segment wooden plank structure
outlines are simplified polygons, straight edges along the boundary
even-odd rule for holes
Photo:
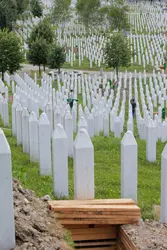
[[[121,225],[130,224],[134,224],[138,223],[141,215],[139,207],[135,203],[132,199],[105,199],[103,200],[65,200],[49,201],[49,207],[52,211],[56,213],[56,217],[65,228],[71,231],[73,241],[75,242],[75,249],[94,250],[114,250],[118,249],[123,250],[137,250],[133,244],[130,240],[127,235],[121,227]]]

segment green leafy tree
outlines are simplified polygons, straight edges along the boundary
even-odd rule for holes
[[[0,71],[2,74],[2,79],[4,79],[4,73],[8,70],[10,74],[14,74],[13,73],[21,68],[20,64],[22,63],[24,59],[22,49],[21,43],[19,39],[14,32],[8,32],[8,30],[0,30]]]
[[[129,28],[129,24],[127,12],[128,11],[128,7],[124,1],[125,0],[117,0],[107,9],[105,9],[106,11],[108,21],[111,29],[113,30],[117,30],[119,31],[124,30],[128,30]]]
[[[107,41],[106,46],[104,50],[105,62],[107,67],[109,68],[113,67],[116,71],[117,78],[118,80],[118,73],[119,67],[128,67],[130,63],[130,51],[127,39],[120,33],[114,33],[111,38]]]
[[[100,0],[77,0],[76,7],[77,13],[80,19],[85,25],[87,28],[89,25],[93,25],[96,24],[98,19],[99,11],[101,5]]]
[[[17,12],[18,14],[22,14],[28,7],[29,3],[29,0],[16,0],[17,6]]]
[[[32,43],[30,48],[27,54],[27,58],[29,62],[30,63],[34,65],[40,66],[39,67],[39,74],[41,74],[41,66],[43,66],[45,71],[45,67],[47,64],[47,58],[49,49],[49,45],[48,45],[46,40],[41,38],[38,38]]]
[[[57,24],[69,21],[70,17],[70,10],[71,0],[54,0],[52,16],[53,22]]]
[[[0,0],[0,29],[9,28],[7,29],[12,30],[12,22],[16,21],[17,17],[17,4],[16,0]]]
[[[31,11],[34,17],[39,17],[40,18],[41,17],[43,13],[42,4],[40,0],[31,0],[30,3],[31,7]]]
[[[48,66],[53,69],[58,69],[59,74],[60,72],[60,70],[63,64],[65,63],[66,59],[65,49],[64,48],[59,46],[56,44],[55,43],[52,47],[52,48],[49,53],[47,63]]]
[[[53,43],[54,37],[54,33],[52,28],[50,24],[47,19],[45,19],[41,21],[32,29],[32,31],[28,40],[28,44],[30,48],[31,46],[31,44],[37,40],[35,39],[42,39],[47,40],[45,41],[49,44]]]

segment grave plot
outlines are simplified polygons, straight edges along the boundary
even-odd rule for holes
[[[93,158],[94,150],[90,139],[97,138],[102,135],[107,138],[120,139],[124,136],[121,144],[122,184],[121,198],[132,197],[137,202],[137,167],[138,163],[137,159],[138,151],[136,141],[132,133],[137,137],[138,135],[143,144],[146,140],[146,149],[145,158],[148,162],[156,164],[157,154],[157,145],[160,145],[160,138],[165,143],[167,139],[165,126],[166,122],[162,117],[163,97],[166,101],[165,83],[166,79],[164,74],[157,74],[153,73],[152,77],[147,78],[146,74],[129,73],[120,74],[120,83],[115,90],[111,89],[108,79],[113,79],[114,75],[112,72],[108,75],[91,77],[83,74],[67,73],[62,72],[61,79],[58,75],[56,89],[52,87],[54,83],[51,77],[44,74],[41,80],[41,86],[37,83],[36,74],[34,80],[24,73],[24,80],[16,73],[12,86],[14,97],[12,108],[12,133],[17,139],[17,145],[23,145],[23,152],[30,155],[30,162],[39,162],[40,175],[52,175],[51,166],[53,164],[54,193],[58,197],[64,196],[68,198],[68,158],[76,158],[75,164],[81,166],[80,154],[76,152],[77,143],[73,149],[74,133],[85,130],[89,133],[89,140],[84,131],[76,139],[82,142],[82,136],[86,136],[88,143],[89,158],[85,154],[85,159],[88,159],[87,165],[95,166]],[[0,110],[4,121],[7,117],[6,104],[6,100],[1,100]],[[67,101],[71,88],[74,92],[72,97],[75,99],[72,111]],[[136,119],[133,119],[131,103],[132,96],[135,96],[136,106]],[[130,186],[122,181],[128,174],[133,181]],[[94,197],[94,182],[92,177],[90,197]],[[134,157],[129,157],[126,150],[128,146]],[[160,106],[157,105],[155,95],[159,95]],[[76,166],[74,176],[79,174],[83,177],[82,173],[78,172]],[[94,168],[91,168],[89,174],[94,177]],[[153,107],[152,97],[155,97],[155,107]],[[82,182],[83,187],[79,189],[85,189],[85,182]],[[79,192],[82,198],[86,195]],[[5,87],[6,98],[7,96],[7,87]],[[154,111],[158,111],[158,114],[154,115]],[[75,197],[79,196],[76,190]],[[50,144],[52,138],[52,149]],[[51,156],[52,151],[56,153]],[[163,90],[160,95],[160,88]],[[129,169],[125,170],[128,164]],[[125,131],[129,132],[124,135]],[[75,185],[77,189],[77,181]]]
[[[129,19],[131,27],[130,33],[127,37],[131,50],[131,65],[142,67],[149,70],[154,67],[158,69],[164,66],[166,54],[165,55],[166,45],[166,18],[167,14],[163,9],[164,3],[153,5],[141,3],[141,6],[130,4]],[[107,39],[112,35],[109,31],[107,21],[104,27],[96,27],[96,29],[91,28],[87,31],[83,24],[79,22],[76,18],[74,11],[72,11],[73,19],[64,26],[60,24],[56,30],[55,30],[59,44],[66,47],[66,67],[74,67],[99,68],[104,67],[104,59],[103,52]],[[17,21],[18,28],[16,32],[24,44],[25,51],[29,50],[26,42],[32,30],[33,26],[37,24],[41,20],[38,18],[34,18],[30,15],[27,20],[21,21]],[[44,6],[49,5],[45,8],[46,14],[51,3],[44,3]],[[104,6],[107,4],[105,1]]]
[[[127,199],[122,199],[120,200],[84,200],[62,201],[49,201],[49,206],[52,211],[56,213],[56,217],[61,223],[66,228],[70,230],[72,235],[72,238],[75,243],[75,249],[79,249],[81,248],[86,250],[94,248],[95,249],[107,249],[125,249],[121,246],[123,246],[127,249],[137,249],[130,240],[124,231],[119,225],[128,223],[129,224],[138,223],[140,216],[140,210],[135,204],[133,200]],[[128,247],[130,243],[130,247]]]

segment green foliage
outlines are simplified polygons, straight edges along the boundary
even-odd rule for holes
[[[109,137],[105,138],[101,135],[92,139],[94,147],[95,153],[95,198],[100,199],[112,199],[121,197],[120,185],[121,175],[120,171],[121,147],[121,139],[115,138],[112,132]],[[152,208],[154,204],[160,205],[160,192],[161,166],[160,168],[161,160],[161,154],[166,143],[157,142],[157,161],[154,163],[149,163],[146,159],[146,141],[138,139],[137,124],[135,119],[134,122],[134,135],[137,141],[138,147],[138,204],[142,210],[142,219],[153,219]],[[53,192],[53,177],[51,176],[44,177],[39,174],[39,163],[30,163],[29,155],[22,153],[22,147],[17,145],[16,138],[12,137],[11,129],[7,129],[3,129],[4,131],[12,151],[12,169],[13,177],[17,178],[24,187],[35,191],[38,196],[41,197],[47,194],[51,196],[52,199],[55,199]],[[74,193],[74,185],[73,181],[74,175],[73,160],[69,159],[68,163],[69,175],[69,199],[73,199]],[[125,125],[128,119],[128,100],[125,105]],[[137,85],[139,93],[139,105],[141,102],[139,87],[140,85],[137,81]],[[78,95],[79,104],[82,103],[82,94]],[[3,127],[2,120],[0,116],[0,127]],[[11,111],[9,117],[10,123],[10,128],[11,128]],[[9,112],[11,109],[11,103],[9,103]],[[65,239],[67,240],[69,236],[66,234]],[[132,83],[132,91],[134,91],[134,86]],[[11,91],[11,86],[9,92]]]
[[[22,14],[27,8],[29,3],[29,0],[16,0],[17,6],[17,12],[18,14]]]
[[[81,21],[85,24],[86,27],[88,27],[88,25],[92,25],[96,24],[99,17],[99,13],[100,7],[101,5],[100,0],[77,0],[76,9]]]
[[[116,69],[117,77],[118,75],[118,68],[122,66],[122,67],[126,67],[129,66],[130,58],[130,50],[128,45],[127,38],[125,37],[120,33],[114,33],[108,41],[104,50],[105,62],[108,68],[114,67],[112,68]]]
[[[8,32],[8,30],[0,30],[0,72],[2,72],[2,77],[5,71],[9,71],[12,75],[16,70],[20,69],[20,64],[23,60],[23,53],[21,52],[22,46],[21,48],[21,43],[19,39],[14,32]]]
[[[32,31],[28,40],[28,46],[31,47],[31,44],[37,40],[35,39],[42,39],[46,40],[47,43],[50,44],[53,42],[54,37],[54,33],[50,24],[47,19],[45,19],[41,21],[32,29]]]
[[[42,4],[40,0],[31,0],[30,3],[31,7],[31,11],[34,17],[39,17],[40,18],[41,17],[43,13]]]
[[[119,30],[117,31],[128,30],[129,28],[129,24],[127,12],[128,12],[128,7],[125,2],[124,0],[115,0],[110,6],[106,6],[101,8],[99,12],[100,20],[100,21],[104,23],[107,19],[111,30]]]
[[[61,23],[66,22],[70,19],[70,10],[71,0],[54,0],[53,10],[52,13],[52,17],[53,23],[57,24]]]
[[[38,65],[39,67],[39,73],[40,71],[40,66],[43,65],[45,67],[47,63],[47,59],[49,48],[49,47],[46,40],[41,38],[37,38],[34,42],[32,42],[31,46],[27,54],[27,57],[28,61],[34,65]]]
[[[16,20],[17,16],[17,5],[16,0],[0,0],[0,29],[9,28],[7,29],[12,30],[12,22]]]
[[[120,8],[116,6],[115,7],[114,5],[109,8],[108,13],[107,15],[110,26],[112,30],[120,30],[118,31],[124,30],[128,30],[129,28],[128,16],[127,15],[124,8]]]
[[[52,48],[49,53],[47,63],[50,68],[54,69],[58,69],[60,73],[60,71],[61,66],[65,63],[66,59],[66,56],[64,48],[61,47],[55,44],[52,47]]]

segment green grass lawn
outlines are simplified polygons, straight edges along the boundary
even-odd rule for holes
[[[103,199],[106,198],[120,198],[120,153],[121,139],[115,139],[112,132],[108,138],[104,138],[102,134],[98,137],[94,137],[93,142],[95,154],[95,197]],[[161,155],[165,144],[158,142],[157,145],[157,161],[154,163],[149,163],[146,159],[146,142],[138,139],[138,135],[136,125],[135,121],[134,134],[138,144],[138,204],[142,210],[142,218],[153,218],[152,209],[153,204],[160,204],[160,177]],[[13,177],[18,178],[21,184],[26,188],[34,190],[39,197],[49,194],[54,199],[53,188],[53,177],[41,177],[39,174],[39,163],[30,163],[29,159],[29,155],[23,154],[21,146],[17,147],[16,142],[16,138],[12,138],[11,125],[11,112],[10,115],[10,129],[4,129],[4,131],[12,151],[12,159]],[[73,199],[74,190],[73,175],[73,160],[69,158],[69,198]],[[127,122],[128,106],[126,101],[126,120]],[[82,99],[81,94],[78,98],[80,103]],[[3,127],[2,120],[0,120],[0,127]]]

